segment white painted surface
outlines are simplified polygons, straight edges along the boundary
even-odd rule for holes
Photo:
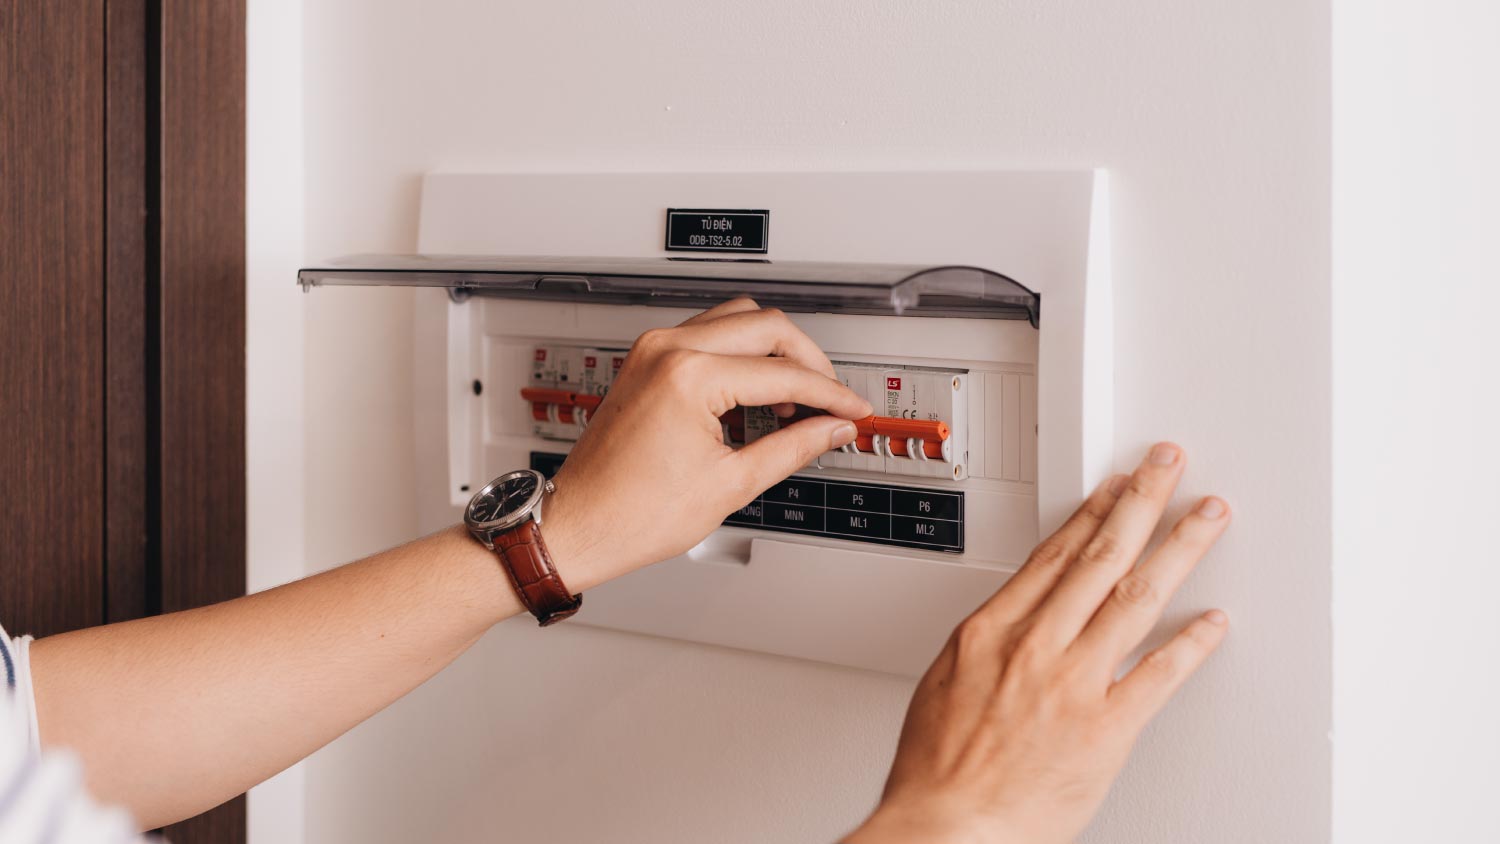
[[[304,334],[306,299],[286,281],[304,258],[302,85],[302,0],[256,0],[247,8],[247,170],[246,174],[247,254],[246,442],[247,454],[247,590],[254,593],[305,575]],[[255,844],[303,844],[305,781],[303,765],[297,765],[251,791],[248,803],[249,836]]]
[[[1495,533],[1500,519],[1500,276],[1494,256],[1500,237],[1500,119],[1499,5],[1461,0],[1336,0],[1334,162],[1335,516],[1335,842],[1497,841],[1493,807],[1500,790],[1500,544]]]
[[[410,250],[415,246],[418,174],[434,170],[735,170],[1107,167],[1113,175],[1117,467],[1128,467],[1156,437],[1183,442],[1193,462],[1181,501],[1213,489],[1236,505],[1237,525],[1172,610],[1173,621],[1208,605],[1225,605],[1235,622],[1230,643],[1145,737],[1087,842],[1325,842],[1330,824],[1330,679],[1329,20],[1326,6],[1286,0],[1256,4],[969,2],[699,4],[307,1],[304,23],[307,254]],[[308,842],[563,840],[748,842],[833,839],[876,799],[910,685],[888,677],[576,627],[536,631],[523,621],[504,625],[440,678],[308,762]],[[406,539],[415,531],[411,325],[409,292],[345,288],[307,297],[307,562],[318,569]]]

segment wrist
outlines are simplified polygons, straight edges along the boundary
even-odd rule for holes
[[[465,524],[457,524],[425,540],[437,539],[446,552],[423,558],[421,564],[430,570],[433,558],[437,560],[445,575],[444,582],[451,582],[456,592],[454,605],[476,611],[482,623],[480,632],[524,610],[510,578],[494,553],[477,540]]]
[[[981,820],[967,813],[928,807],[901,807],[882,804],[863,825],[842,840],[843,844],[905,844],[918,841],[933,844],[1020,844],[1020,839],[1011,834],[1003,820],[995,818]]]
[[[576,490],[570,493],[568,487],[560,485],[543,500],[541,511],[541,535],[560,578],[575,593],[584,592],[622,573],[610,570],[611,556],[602,553],[598,538],[600,530],[589,530],[587,515],[582,509]]]

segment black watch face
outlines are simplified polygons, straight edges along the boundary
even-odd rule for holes
[[[470,520],[480,523],[492,522],[518,511],[531,499],[538,489],[538,480],[535,474],[527,473],[507,479],[494,486],[480,495],[471,503],[469,514]]]

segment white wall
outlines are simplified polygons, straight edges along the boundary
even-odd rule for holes
[[[1499,5],[1461,0],[1335,0],[1334,82],[1335,504],[1335,840],[1341,843],[1493,840],[1495,795],[1500,794],[1500,620],[1495,596],[1500,593],[1500,482],[1500,275],[1494,249],[1500,238],[1500,115]]]
[[[247,284],[246,288],[247,324],[247,591],[256,592],[305,575],[305,460],[304,345],[305,300],[292,281],[304,255],[303,170],[301,0],[255,0],[247,8]],[[305,782],[300,764],[252,791],[248,807],[250,835],[254,841],[301,844]]]
[[[413,247],[418,176],[429,169],[746,170],[1104,166],[1113,174],[1119,467],[1128,467],[1154,438],[1182,441],[1193,463],[1182,500],[1212,489],[1235,503],[1238,523],[1179,601],[1173,617],[1206,605],[1226,605],[1235,621],[1229,645],[1148,733],[1087,842],[1326,842],[1330,828],[1330,181],[1329,14],[1326,4],[1301,2],[915,2],[649,3],[304,0],[305,239],[308,256]],[[307,766],[308,842],[551,840],[753,842],[832,839],[858,820],[876,798],[910,687],[885,676],[566,626],[543,631],[509,622],[435,681],[314,757]],[[306,296],[306,552],[310,568],[323,568],[408,538],[413,530],[409,295],[400,291],[341,289]]]

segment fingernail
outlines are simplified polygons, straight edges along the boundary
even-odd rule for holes
[[[830,444],[830,449],[837,449],[851,442],[853,442],[857,435],[857,427],[851,422],[844,422],[836,427],[832,432]]]
[[[1217,519],[1223,516],[1226,510],[1222,501],[1213,497],[1203,499],[1198,508],[1199,515],[1208,519]]]
[[[1108,486],[1110,493],[1116,497],[1121,496],[1128,487],[1129,475],[1119,474],[1114,476],[1109,480]]]
[[[1176,446],[1169,443],[1158,443],[1151,451],[1149,455],[1150,462],[1156,465],[1166,466],[1171,465],[1178,459],[1180,451]]]
[[[1205,620],[1217,626],[1225,626],[1228,622],[1228,617],[1226,613],[1218,609],[1214,609],[1205,613],[1203,617]]]

